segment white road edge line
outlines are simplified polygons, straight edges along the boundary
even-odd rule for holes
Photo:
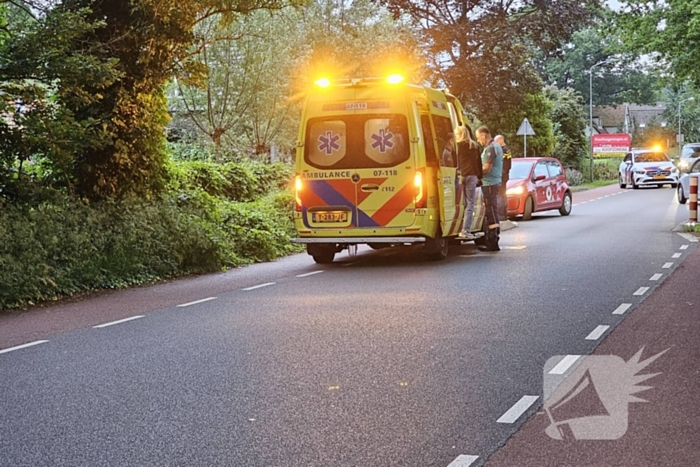
[[[632,294],[635,296],[640,296],[645,294],[649,289],[649,287],[640,287],[640,288]]]
[[[176,305],[178,306],[176,307],[185,307],[197,304],[202,303],[213,300],[217,299],[217,297],[210,297],[188,303]]]
[[[664,274],[658,273],[657,273],[652,276],[651,276],[649,280],[651,281],[655,281],[659,280],[662,276]]]
[[[611,327],[608,325],[599,325],[584,339],[587,340],[597,340]]]
[[[520,418],[524,412],[528,410],[531,405],[539,398],[539,396],[529,395],[525,395],[517,402],[504,414],[496,421],[499,423],[512,424]]]
[[[0,350],[0,354],[6,353],[17,350],[37,345],[44,343],[49,342],[48,340],[40,340],[36,341],[20,345],[13,347]]]
[[[248,291],[264,287],[276,284],[276,282],[271,282],[267,283],[257,285],[241,289],[244,291]]]
[[[478,459],[478,456],[468,455],[460,455],[446,467],[468,467],[474,462]]]
[[[612,314],[620,315],[625,313],[632,305],[633,304],[627,303],[623,303],[614,310]]]
[[[134,316],[120,320],[115,321],[93,326],[94,329],[102,328],[114,325],[119,324],[145,317],[143,316],[145,315],[136,315],[138,316]]]
[[[672,267],[673,266],[673,262],[669,262],[665,263],[662,267],[664,269],[668,269]]]
[[[687,245],[683,245],[679,247],[681,248],[679,249],[684,250],[688,249],[689,245],[685,244]]]
[[[549,372],[549,374],[556,374],[560,375],[565,373],[581,356],[579,355],[567,355],[555,366]]]
[[[301,278],[325,272],[322,270],[318,270],[320,271],[315,271],[303,274],[298,275],[295,277],[300,278]]]
[[[672,258],[677,259],[681,257],[683,255],[680,253],[674,253],[672,256]]]

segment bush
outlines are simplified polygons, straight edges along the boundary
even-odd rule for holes
[[[606,159],[602,160],[595,161],[594,166],[594,179],[597,180],[607,180],[605,181],[617,180],[619,175],[618,173],[619,159]]]
[[[33,207],[5,205],[0,211],[0,309],[21,306],[95,289],[124,287],[163,278],[192,273],[209,272],[250,262],[270,260],[299,249],[288,242],[294,231],[290,208],[293,198],[290,193],[276,192],[256,201],[240,203],[214,198],[202,192],[187,201],[173,195],[151,202],[127,201],[90,204],[65,197],[59,202],[45,202]]]
[[[566,175],[569,185],[574,186],[582,185],[584,182],[584,176],[579,170],[567,168],[566,171]]]

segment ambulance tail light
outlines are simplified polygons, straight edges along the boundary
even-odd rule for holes
[[[301,176],[297,175],[295,178],[295,210],[300,212],[301,210],[302,212],[302,203],[301,199],[300,194],[303,188],[303,185]]]
[[[415,174],[414,180],[415,198],[415,208],[419,209],[427,207],[427,193],[424,169],[418,169]]]

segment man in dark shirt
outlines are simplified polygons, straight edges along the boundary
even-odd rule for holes
[[[498,135],[494,137],[494,141],[498,143],[501,147],[503,152],[503,165],[501,186],[499,204],[499,215],[500,221],[507,221],[507,206],[508,204],[506,190],[507,192],[507,183],[509,179],[509,172],[511,168],[511,160],[512,156],[510,150],[506,144],[503,135]]]

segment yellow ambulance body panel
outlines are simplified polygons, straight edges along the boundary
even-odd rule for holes
[[[464,208],[456,160],[442,157],[449,135],[457,125],[465,125],[461,104],[455,97],[442,91],[403,83],[389,84],[383,80],[352,79],[316,89],[307,96],[300,126],[296,157],[296,200],[295,223],[298,233],[293,242],[306,243],[308,251],[318,263],[332,262],[335,254],[350,245],[367,244],[375,248],[400,245],[422,244],[430,257],[440,260],[446,256],[449,237],[455,237],[461,229]],[[480,199],[476,203],[473,231],[481,231],[483,216]]]

